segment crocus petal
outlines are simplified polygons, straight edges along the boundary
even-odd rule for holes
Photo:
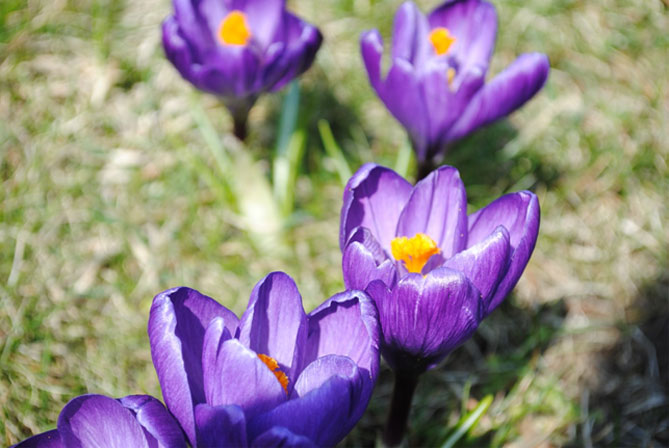
[[[389,255],[379,243],[369,229],[365,227],[358,227],[353,230],[348,240],[347,245],[355,242],[359,243],[367,249],[372,256],[377,265],[391,258]],[[348,288],[352,290],[356,288]]]
[[[204,89],[213,93],[217,93],[222,96],[231,95],[239,98],[255,94],[254,87],[260,67],[260,61],[257,52],[252,48],[248,46],[218,45],[206,57],[206,62],[203,67],[200,81]]]
[[[547,79],[550,67],[546,55],[538,53],[522,54],[508,67],[489,82],[474,96],[462,115],[450,131],[448,139],[454,140],[464,136],[478,127],[488,124],[500,118],[509,114],[520,107],[540,90]]]
[[[214,406],[231,405],[239,405],[244,411],[245,415],[250,416],[266,411],[275,407],[286,399],[286,393],[272,371],[260,359],[255,352],[245,347],[236,339],[229,339],[222,343],[215,359],[206,358],[203,368],[208,374],[205,378],[205,392],[207,404]],[[217,373],[213,376],[211,372]]]
[[[453,123],[460,115],[466,106],[466,102],[470,98],[462,98],[462,95],[456,95],[449,87],[449,82],[447,78],[448,64],[446,61],[438,59],[432,59],[425,67],[421,82],[422,94],[429,119],[428,123],[427,138],[429,147],[433,147],[441,142],[443,136]],[[438,151],[434,150],[432,152],[436,153]]]
[[[290,377],[296,376],[301,353],[299,352],[306,343],[307,333],[307,317],[303,309],[301,296],[295,283],[291,277],[282,272],[274,272],[269,274],[256,285],[252,291],[248,307],[241,319],[239,339],[243,344],[258,353],[273,357]]]
[[[200,66],[193,72],[192,79],[188,79],[199,89],[221,97],[234,97],[236,90],[236,81],[232,76],[234,75],[228,71],[219,70],[217,66],[208,65],[206,66]]]
[[[202,351],[202,373],[205,383],[206,383],[208,378],[215,379],[220,376],[217,370],[217,364],[216,362],[222,343],[231,338],[229,331],[225,328],[223,319],[219,317],[212,320],[206,330],[204,337]]]
[[[286,47],[281,56],[271,67],[266,64],[263,74],[263,88],[275,91],[280,89],[293,79],[306,71],[312,64],[323,39],[322,35],[317,28],[305,22],[299,18],[285,11],[284,16],[285,16],[284,23],[286,27],[286,32],[289,37],[286,40]]]
[[[457,254],[445,262],[443,266],[463,273],[481,293],[481,298],[485,310],[494,290],[507,271],[511,250],[509,233],[504,227],[500,226],[484,240]]]
[[[373,380],[378,372],[378,346],[380,335],[377,310],[370,298],[363,291],[347,291],[332,297],[314,310],[309,315],[309,324],[308,353],[305,357],[309,362],[323,356],[331,354],[346,356],[351,359],[361,368],[367,370]]]
[[[383,41],[379,32],[376,29],[363,32],[360,39],[361,53],[368,75],[371,85],[376,91],[378,95],[380,95],[381,83],[381,61],[383,50]]]
[[[228,5],[225,1],[217,0],[202,0],[195,2],[191,1],[196,6],[197,10],[196,12],[202,20],[203,23],[206,24],[207,28],[203,28],[201,32],[216,36],[218,35],[218,30],[222,21],[231,10],[241,8],[236,8],[232,5]],[[222,46],[222,44],[216,41],[216,46]]]
[[[162,27],[162,40],[166,56],[184,78],[191,82],[195,82],[195,77],[193,71],[194,64],[191,49],[181,33],[179,26],[176,20],[172,15],[164,20]]]
[[[297,435],[285,428],[276,426],[268,430],[253,440],[253,447],[272,448],[314,448],[317,446],[307,437]]]
[[[389,259],[384,260],[381,264],[377,265],[374,255],[363,244],[356,241],[351,241],[344,251],[342,259],[342,270],[346,289],[353,289],[364,290],[370,282],[377,279],[381,280],[387,285],[391,287],[394,285],[397,275],[397,269],[394,262]]]
[[[131,412],[114,399],[100,395],[82,395],[71,400],[61,411],[58,421],[58,431],[65,446],[74,447],[102,446],[111,448],[144,447],[149,447],[142,428]]]
[[[497,16],[494,6],[487,2],[476,0],[467,0],[463,1],[454,1],[446,2],[434,10],[428,17],[430,28],[445,27],[456,39],[449,51],[459,62],[459,70],[467,70],[473,66],[482,67],[485,74],[493,53],[497,29]]]
[[[503,226],[509,233],[511,250],[510,263],[505,275],[498,286],[489,302],[485,311],[485,316],[493,311],[504,299],[517,283],[534,249],[539,230],[540,216],[540,209],[538,199],[532,192],[523,191],[506,195],[501,197],[482,209],[469,216],[469,237],[468,246],[471,247],[488,236],[498,226]]]
[[[265,90],[271,90],[289,70],[289,59],[283,56],[286,54],[286,43],[279,41],[271,44],[267,49],[263,57],[264,59],[260,69],[260,73],[255,82],[254,89],[258,91]]]
[[[355,362],[348,357],[333,354],[320,357],[308,365],[302,372],[297,380],[291,398],[298,398],[305,395],[321,386],[332,377],[337,375],[346,378],[360,380],[360,373]]]
[[[394,19],[392,45],[392,60],[402,59],[417,67],[421,66],[431,53],[431,45],[428,38],[429,32],[428,22],[424,15],[413,2],[409,1],[402,4],[398,9]]]
[[[258,435],[275,426],[285,427],[293,433],[307,437],[317,446],[334,446],[349,432],[352,426],[349,422],[350,412],[353,407],[352,399],[360,394],[355,389],[356,383],[340,376],[333,376],[320,387],[302,397],[288,401],[266,413],[257,416],[251,421],[249,433]]]
[[[197,404],[205,401],[202,371],[202,350],[206,328],[215,317],[222,317],[229,332],[235,335],[239,321],[234,314],[212,299],[192,289],[183,287],[165,291],[154,298],[150,313],[148,329],[152,357],[167,407],[178,420],[193,445],[196,441],[194,424],[193,407]]]
[[[418,158],[421,160],[425,158],[428,142],[429,121],[430,119],[423,96],[422,81],[415,69],[410,63],[403,59],[394,59],[387,76],[379,92],[379,96],[393,116],[405,127],[411,139]]]
[[[198,52],[205,50],[216,44],[214,40],[215,34],[209,30],[207,23],[193,6],[192,0],[173,0],[174,16],[181,32],[186,40],[190,42],[190,46],[193,51]]]
[[[12,448],[65,448],[65,446],[62,442],[58,430],[53,430],[35,435],[11,447]]]
[[[340,249],[344,249],[349,238],[355,229],[360,226],[368,228],[384,250],[390,253],[390,242],[395,236],[396,224],[402,210],[412,190],[411,184],[392,170],[378,165],[369,163],[364,165],[354,174],[345,187],[343,203],[341,214],[340,237]]]
[[[467,241],[466,191],[457,169],[449,166],[443,166],[431,173],[416,185],[399,219],[397,230],[397,235],[411,237],[418,233],[424,233],[434,239],[441,251],[441,255],[446,259],[465,248]]]
[[[135,417],[137,421],[143,428],[147,439],[152,446],[155,442],[160,447],[186,447],[187,445],[182,431],[177,422],[160,401],[155,398],[148,395],[131,395],[117,400],[127,409],[131,411]]]
[[[332,378],[337,377],[343,378],[349,381],[351,385],[350,391],[352,408],[348,410],[347,427],[352,428],[362,416],[369,402],[375,382],[375,376],[371,377],[366,369],[359,368],[356,363],[346,356],[328,355],[317,359],[306,367],[296,382],[292,398],[296,399],[299,397],[308,395],[311,391],[317,390]],[[378,361],[378,352],[375,357]]]
[[[207,404],[198,404],[195,409],[195,417],[197,428],[197,446],[202,447],[247,447],[246,428],[246,422],[244,412],[240,407],[235,405],[221,406],[211,406]]]
[[[243,4],[242,10],[246,15],[252,35],[252,39],[259,44],[261,48],[265,48],[278,37],[283,39],[283,35],[277,36],[277,33],[281,33],[283,25],[283,12],[285,9],[285,0],[247,0],[239,3]]]
[[[429,120],[428,143],[424,158],[430,159],[443,150],[449,141],[448,136],[451,128],[466,109],[471,99],[484,84],[484,70],[478,66],[472,66],[459,71],[451,82],[447,78],[447,61],[434,59],[428,63],[423,75],[422,89]]]
[[[372,282],[367,290],[377,304],[384,340],[382,347],[383,356],[393,369],[412,370],[413,374],[420,373],[436,364],[471,335],[478,326],[481,316],[479,293],[471,283],[462,273],[445,268],[438,268],[424,277],[419,274],[409,274],[401,279],[395,288],[390,292],[380,281]]]

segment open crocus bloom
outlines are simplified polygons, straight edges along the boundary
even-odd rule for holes
[[[435,170],[414,187],[391,169],[367,163],[355,173],[346,186],[341,216],[340,243],[343,253],[343,274],[347,288],[364,289],[377,304],[382,333],[381,353],[394,369],[420,373],[436,364],[471,335],[481,320],[500,304],[517,283],[534,249],[539,227],[539,204],[536,196],[529,191],[507,194],[471,215],[467,215],[466,192],[456,168],[445,166]]]
[[[202,90],[220,96],[235,118],[246,114],[259,94],[265,91],[277,90],[309,68],[323,39],[318,29],[286,11],[284,0],[173,0],[174,14],[163,22],[163,44],[167,56],[183,77]]]
[[[392,39],[391,67],[385,79],[381,77],[382,38],[377,30],[365,31],[361,37],[361,51],[371,84],[388,109],[408,131],[419,160],[431,159],[449,143],[464,136],[477,128],[507,115],[524,104],[542,87],[548,75],[549,67],[547,56],[537,53],[523,54],[502,72],[486,84],[485,78],[494,47],[497,25],[496,11],[492,5],[482,0],[448,0],[425,17],[412,2],[403,3],[396,14]]]
[[[94,447],[122,448],[135,447],[155,448],[186,447],[187,445],[182,431],[175,419],[156,398],[146,395],[134,395],[116,399],[101,395],[90,394],[77,397],[68,402],[61,412],[58,420],[57,429],[36,435],[18,444],[15,448],[49,448]]]
[[[378,327],[376,309],[367,295],[359,291],[350,291],[335,295],[309,314],[305,314],[297,287],[288,275],[279,272],[270,274],[258,283],[252,292],[248,307],[240,320],[230,311],[212,299],[188,288],[171,289],[156,296],[151,309],[148,329],[152,355],[167,407],[175,415],[194,446],[331,446],[340,441],[361,417],[369,401],[378,370]]]

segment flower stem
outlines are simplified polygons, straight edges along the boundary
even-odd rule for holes
[[[234,127],[233,131],[235,136],[241,141],[245,141],[247,134],[247,115],[243,113],[241,117],[236,115],[233,118]]]
[[[433,159],[426,159],[418,162],[418,168],[416,182],[420,181],[433,171],[434,167]]]
[[[255,95],[250,97],[238,98],[223,98],[223,103],[229,111],[233,120],[233,133],[240,141],[244,142],[247,136],[247,124],[249,112],[256,99]]]
[[[382,439],[384,446],[389,447],[398,447],[403,440],[411,407],[412,398],[418,382],[418,375],[399,372],[395,372],[395,381],[391,403]]]

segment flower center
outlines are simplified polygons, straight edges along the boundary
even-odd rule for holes
[[[246,16],[241,11],[233,10],[226,15],[222,20],[219,26],[217,37],[221,43],[231,45],[245,45],[251,36],[251,32],[246,20]]]
[[[451,35],[447,28],[439,27],[432,30],[429,35],[429,38],[438,56],[447,53],[450,48],[455,41],[455,37]]]
[[[405,237],[400,237],[394,238],[391,242],[391,251],[394,258],[399,261],[402,261],[409,272],[416,273],[420,273],[431,256],[440,252],[435,241],[425,234],[421,233],[417,233],[414,237],[409,238]]]
[[[277,379],[286,393],[288,393],[288,389],[287,389],[289,382],[288,376],[282,371],[281,371],[277,361],[273,358],[267,355],[261,354],[257,354],[258,358],[270,369]]]

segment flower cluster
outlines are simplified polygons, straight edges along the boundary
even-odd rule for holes
[[[418,377],[463,343],[514,288],[533,253],[539,230],[539,201],[529,190],[505,195],[468,215],[466,190],[456,167],[441,166],[413,185],[390,169],[371,163],[362,166],[349,180],[344,190],[339,236],[345,292],[338,293],[307,314],[295,281],[285,273],[273,272],[257,283],[241,318],[211,298],[185,286],[167,290],[155,296],[148,320],[150,348],[165,404],[145,394],[115,399],[101,395],[83,395],[72,399],[61,411],[56,429],[28,438],[16,447],[88,447],[331,446],[339,443],[361,418],[371,398],[382,355],[398,378],[383,442],[391,446],[400,443]],[[483,0],[448,0],[426,17],[409,1],[397,11],[393,35],[391,68],[384,80],[381,76],[382,40],[377,30],[362,34],[361,47],[370,82],[391,113],[407,128],[420,163],[430,160],[450,142],[513,111],[538,92],[548,76],[548,61],[543,54],[524,54],[490,82],[484,83],[495,39],[497,20],[494,8]],[[322,40],[319,30],[286,11],[284,0],[174,0],[174,14],[163,22],[163,42],[167,56],[184,78],[200,89],[218,95],[234,116],[236,134],[243,138],[247,113],[260,93],[278,89],[310,67]]]
[[[293,280],[286,273],[274,272],[265,277],[254,288],[246,311],[241,319],[214,300],[193,289],[182,287],[168,290],[155,296],[150,313],[148,330],[152,356],[168,411],[159,401],[146,395],[130,396],[117,400],[99,395],[86,395],[75,398],[66,405],[60,415],[57,429],[37,435],[16,446],[21,448],[38,447],[103,446],[113,448],[142,447],[186,447],[186,438],[192,447],[233,446],[332,446],[342,440],[363,414],[369,401],[379,369],[378,343],[380,330],[375,305],[364,292],[350,290],[332,297],[307,315],[304,311],[300,294]]]

